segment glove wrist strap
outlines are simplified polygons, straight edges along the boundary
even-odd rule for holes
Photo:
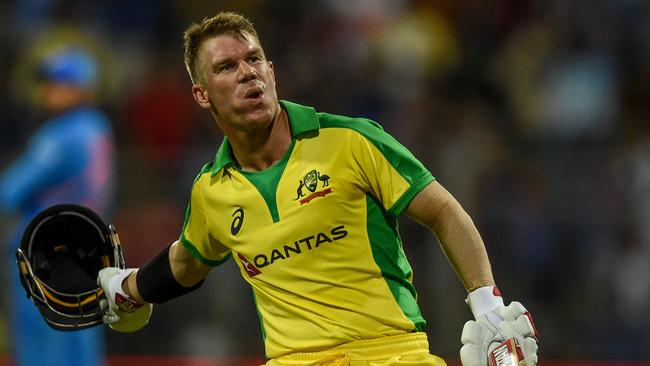
[[[123,283],[126,278],[132,273],[137,270],[134,268],[130,268],[122,271],[116,275],[111,278],[109,283],[109,287],[116,305],[123,311],[128,312],[132,312],[138,309],[143,305],[136,302],[129,294],[124,291],[123,287]]]
[[[470,292],[467,297],[466,301],[470,308],[475,318],[488,313],[500,306],[504,306],[503,299],[499,290],[496,286],[484,286],[486,287],[481,287]]]

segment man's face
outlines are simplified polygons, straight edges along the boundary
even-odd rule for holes
[[[87,92],[80,88],[69,84],[57,82],[45,81],[39,87],[39,99],[40,105],[46,113],[58,114],[89,101],[89,96]]]
[[[258,40],[251,36],[244,37],[233,34],[224,34],[205,40],[199,51],[198,72],[203,74],[203,80],[193,87],[193,93],[197,101],[203,108],[210,109],[226,134],[230,131],[252,132],[269,125],[277,112],[278,104],[273,66],[271,62],[267,61]]]

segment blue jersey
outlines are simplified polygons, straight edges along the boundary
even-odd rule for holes
[[[110,203],[113,199],[115,176],[115,163],[113,135],[107,118],[96,109],[84,107],[72,110],[45,123],[31,138],[23,154],[0,175],[0,210],[21,215],[21,222],[11,242],[10,261],[14,261],[13,253],[18,245],[25,226],[34,215],[53,204],[72,203],[84,205],[103,215],[107,215]],[[12,316],[15,363],[20,366],[45,365],[85,365],[94,366],[103,364],[103,329],[99,327],[73,332],[61,332],[49,328],[34,305],[26,299],[24,290],[20,284],[16,271],[11,271],[14,294],[12,298]]]
[[[17,212],[29,217],[52,205],[60,203],[74,203],[83,205],[104,214],[112,197],[114,182],[114,148],[111,128],[106,117],[95,109],[87,108],[79,108],[49,121],[31,138],[25,152],[4,173],[0,179],[0,207],[7,211]]]

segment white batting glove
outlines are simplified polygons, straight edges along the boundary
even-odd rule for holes
[[[537,353],[538,347],[536,330],[530,314],[519,302],[511,302],[508,306],[504,306],[503,300],[496,286],[487,286],[475,290],[469,293],[467,302],[476,320],[466,322],[461,337],[462,347],[460,351],[460,355],[463,366],[488,366],[489,353],[508,339],[515,339],[520,364],[525,362],[528,366],[535,366],[538,360]]]
[[[138,304],[127,294],[123,290],[122,285],[123,281],[137,269],[122,269],[114,267],[108,267],[99,271],[97,282],[101,286],[105,293],[105,298],[100,301],[100,305],[104,313],[103,320],[111,329],[121,332],[134,332],[144,327],[148,322],[151,316],[153,304]]]

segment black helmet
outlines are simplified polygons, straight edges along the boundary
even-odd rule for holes
[[[21,283],[32,300],[46,321],[52,328],[60,330],[78,330],[101,324],[103,312],[100,306],[100,299],[104,296],[103,291],[96,283],[98,272],[105,267],[115,267],[124,268],[124,261],[119,240],[114,226],[105,224],[101,217],[86,207],[70,204],[62,204],[47,208],[33,218],[24,232],[20,246],[16,254]]]

